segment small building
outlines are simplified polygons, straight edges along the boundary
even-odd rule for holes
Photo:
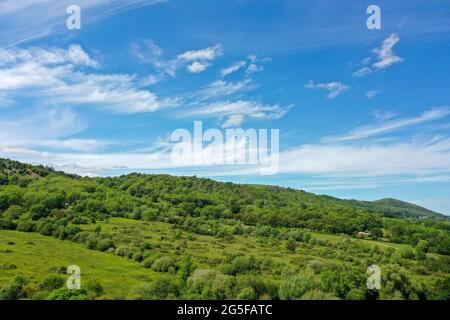
[[[371,235],[371,233],[366,231],[366,232],[361,231],[357,233],[357,237],[360,238],[366,239],[367,238],[371,238],[372,233]]]

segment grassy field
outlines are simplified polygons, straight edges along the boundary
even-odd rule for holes
[[[278,281],[276,276],[286,266],[294,270],[300,270],[307,266],[316,265],[328,267],[339,266],[355,267],[355,259],[347,260],[339,257],[339,243],[352,242],[352,247],[359,246],[369,249],[376,247],[382,252],[390,247],[396,251],[410,246],[377,241],[351,238],[347,236],[331,235],[312,232],[312,237],[337,246],[333,250],[326,246],[300,243],[294,252],[286,252],[286,241],[261,237],[236,235],[231,239],[221,239],[216,237],[194,234],[176,229],[171,224],[158,222],[147,222],[122,218],[111,218],[105,221],[81,226],[85,231],[92,231],[100,226],[101,232],[111,236],[116,246],[137,246],[145,242],[152,245],[152,252],[164,256],[169,256],[180,262],[180,257],[191,256],[198,269],[219,269],[228,257],[239,255],[270,261],[272,266],[266,270],[260,270],[263,278]],[[126,299],[131,289],[139,285],[150,283],[162,274],[145,268],[142,264],[114,254],[87,249],[85,245],[68,241],[64,241],[34,233],[0,230],[0,288],[5,286],[18,274],[30,280],[29,285],[37,289],[40,282],[46,277],[55,273],[58,268],[74,264],[81,268],[83,282],[94,278],[105,290],[104,299]],[[384,264],[380,261],[363,261],[356,270],[364,275],[368,264]],[[431,277],[413,274],[414,280],[429,281]],[[17,268],[9,270],[1,266],[14,264]],[[328,255],[332,250],[335,255]],[[341,251],[344,257],[346,251]]]
[[[55,274],[58,267],[66,267],[70,265],[78,265],[81,269],[81,280],[85,281],[92,278],[100,283],[108,294],[108,298],[125,298],[129,290],[139,283],[151,281],[156,272],[146,269],[139,264],[111,254],[87,249],[82,245],[67,241],[64,241],[34,233],[26,233],[14,231],[2,231],[0,233],[0,265],[14,264],[18,269],[6,270],[0,270],[0,286],[6,286],[17,273],[31,280],[30,286],[36,285],[49,275]]]

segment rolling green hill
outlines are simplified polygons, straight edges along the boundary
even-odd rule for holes
[[[450,222],[448,218],[420,207],[392,199],[368,202],[321,196],[295,189],[261,185],[242,185],[192,177],[176,177],[165,175],[130,174],[118,177],[92,178],[71,175],[41,166],[34,166],[9,160],[0,160],[0,289],[0,299],[174,299],[178,298],[193,299],[441,299],[449,298]],[[63,276],[54,272],[63,270],[69,263],[80,264],[88,280],[80,291],[64,289]],[[368,290],[365,285],[367,267],[373,263],[382,267],[383,287],[380,291]]]

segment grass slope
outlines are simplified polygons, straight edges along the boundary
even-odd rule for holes
[[[8,270],[0,269],[0,287],[6,287],[15,275],[21,275],[32,281],[30,286],[37,286],[46,277],[56,273],[56,268],[77,265],[81,268],[81,281],[86,281],[91,278],[97,280],[104,288],[110,298],[125,298],[130,289],[139,283],[151,281],[155,276],[155,272],[144,268],[140,264],[106,253],[86,249],[85,246],[68,241],[64,241],[34,233],[0,230],[0,265],[16,265],[17,269]]]

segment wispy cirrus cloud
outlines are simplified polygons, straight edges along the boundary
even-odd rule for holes
[[[415,117],[404,118],[380,122],[374,125],[369,125],[360,127],[355,129],[349,133],[340,137],[336,137],[328,138],[328,140],[337,141],[345,141],[361,139],[379,135],[383,134],[404,128],[424,123],[441,119],[450,115],[450,108],[446,106],[442,107],[438,107],[430,109]],[[388,117],[391,118],[392,116]]]
[[[163,55],[163,51],[153,40],[145,39],[131,44],[131,52],[142,62],[152,65],[155,69],[157,71],[163,75],[167,75],[174,77],[178,68],[185,67],[189,73],[201,73],[211,66],[212,61],[223,54],[223,48],[221,44],[197,50],[189,50],[177,55],[174,59],[164,59]]]
[[[400,37],[395,33],[389,35],[386,39],[384,39],[380,47],[374,49],[373,52],[375,55],[375,62],[373,62],[371,66],[365,66],[360,69],[352,74],[353,77],[362,77],[371,73],[383,70],[395,64],[403,62],[403,58],[399,57],[393,50],[395,45],[400,41]],[[364,64],[368,64],[373,58],[369,57],[364,60]]]
[[[210,84],[200,89],[193,95],[197,97],[202,101],[215,98],[229,96],[241,92],[250,90],[256,87],[256,85],[253,85],[251,79],[246,79],[241,81],[235,82],[230,82],[223,80],[217,80]]]
[[[83,24],[89,24],[99,19],[103,19],[111,15],[128,10],[140,7],[154,5],[166,2],[168,0],[79,0],[75,2],[71,0],[60,0],[56,1],[42,0],[2,0],[0,3],[0,46],[13,46],[33,39],[40,38],[66,31],[66,8],[71,5],[76,4],[82,9],[83,19]]]
[[[347,85],[337,81],[326,83],[315,83],[314,81],[310,80],[306,85],[305,83],[305,88],[314,89],[321,89],[325,90],[329,92],[327,96],[329,99],[333,99],[349,89],[351,87]]]
[[[214,102],[209,104],[196,106],[187,111],[179,113],[179,116],[184,117],[192,117],[199,116],[220,118],[225,119],[222,124],[222,127],[239,126],[246,118],[261,119],[278,119],[285,115],[290,110],[291,106],[284,107],[277,105],[262,104],[254,101],[240,100],[236,101],[228,101]]]
[[[243,68],[247,65],[247,61],[242,60],[235,63],[226,68],[221,69],[221,73],[222,77],[225,77]]]

